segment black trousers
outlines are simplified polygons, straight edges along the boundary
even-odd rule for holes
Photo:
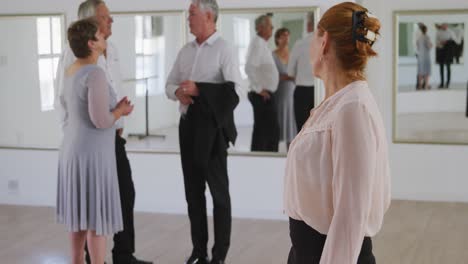
[[[440,86],[438,87],[442,88],[443,87],[448,88],[450,83],[451,75],[451,63],[441,63],[440,65],[439,63],[440,73],[440,81],[441,79]],[[447,81],[444,87],[444,65],[446,66],[447,70]]]
[[[251,145],[251,151],[278,152],[279,144],[279,124],[277,110],[274,95],[270,93],[270,100],[265,101],[262,96],[254,92],[249,92],[248,98],[252,105],[254,116],[254,124]]]
[[[211,153],[200,151],[196,141],[196,134],[197,120],[202,117],[189,110],[188,114],[180,118],[179,129],[179,136],[182,166],[184,177],[185,194],[188,207],[188,213],[190,221],[191,233],[193,248],[192,255],[199,257],[207,257],[208,230],[207,213],[205,193],[206,184],[207,182],[212,196],[213,202],[214,238],[214,245],[212,249],[212,258],[219,260],[225,260],[230,245],[231,227],[231,204],[229,190],[229,183],[227,169],[227,146],[223,137],[218,133],[203,135],[209,137],[214,137],[209,146],[202,146],[205,148],[212,149]]]
[[[123,231],[116,233],[113,238],[114,244],[112,251],[113,263],[117,264],[121,263],[126,264],[131,262],[135,249],[134,212],[135,198],[135,190],[129,161],[127,157],[125,146],[126,142],[123,138],[116,134],[116,140],[115,144],[116,150],[116,158],[118,178],[122,212],[123,224]],[[86,262],[91,263],[87,247],[85,247],[86,251]]]
[[[309,117],[310,116],[310,112],[314,106],[315,102],[314,101],[314,86],[296,86],[294,93],[294,107],[296,123],[298,133],[302,128],[302,127]]]
[[[287,264],[319,264],[327,236],[320,233],[302,221],[297,220],[290,218],[289,220],[290,236],[292,244],[288,258]],[[375,264],[376,262],[375,258],[372,252],[372,243],[371,238],[365,236],[357,264]]]

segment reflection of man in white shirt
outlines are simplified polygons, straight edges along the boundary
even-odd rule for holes
[[[266,15],[261,15],[256,19],[255,23],[257,34],[251,42],[248,49],[245,71],[248,77],[251,91],[248,96],[253,107],[254,115],[254,124],[251,148],[252,151],[270,151],[277,152],[279,140],[279,127],[273,94],[277,89],[279,81],[279,74],[271,51],[268,46],[268,41],[272,35],[273,28],[270,16]]]
[[[288,76],[295,78],[296,87],[294,93],[294,107],[297,130],[300,131],[303,125],[310,115],[310,111],[314,106],[314,80],[312,70],[312,66],[310,62],[310,49],[313,36],[314,24],[314,13],[310,12],[307,16],[307,30],[308,34],[302,39],[296,42],[291,53],[291,55],[288,66]]]

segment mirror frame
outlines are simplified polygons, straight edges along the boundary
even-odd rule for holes
[[[402,139],[397,138],[397,105],[398,83],[398,71],[399,49],[398,51],[399,37],[398,39],[399,34],[398,30],[399,26],[399,16],[404,15],[445,15],[464,14],[468,15],[468,9],[438,9],[436,10],[395,10],[393,13],[393,58],[392,62],[393,78],[392,105],[392,142],[395,144],[408,144],[431,145],[468,145],[468,141],[467,143],[459,142],[428,141],[408,140]]]

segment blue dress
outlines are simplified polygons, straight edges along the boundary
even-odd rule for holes
[[[64,136],[59,152],[56,214],[58,223],[64,223],[68,231],[73,232],[88,230],[94,230],[97,235],[106,235],[113,234],[123,229],[120,196],[118,183],[115,150],[115,135],[114,118],[111,111],[116,106],[116,100],[113,91],[107,83],[104,71],[96,65],[86,65],[81,68],[73,75],[65,78],[64,92],[64,100],[63,104],[67,118],[64,128]]]

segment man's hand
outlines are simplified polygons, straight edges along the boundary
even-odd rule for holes
[[[259,94],[263,97],[264,101],[266,101],[270,100],[271,96],[269,92],[267,90],[263,89]]]
[[[189,105],[193,103],[193,99],[188,95],[185,94],[182,87],[180,87],[176,90],[175,94],[178,99],[182,105]]]
[[[199,92],[198,88],[195,83],[195,82],[188,80],[186,80],[180,84],[180,89],[181,87],[183,91],[186,95],[193,96],[199,96]]]

